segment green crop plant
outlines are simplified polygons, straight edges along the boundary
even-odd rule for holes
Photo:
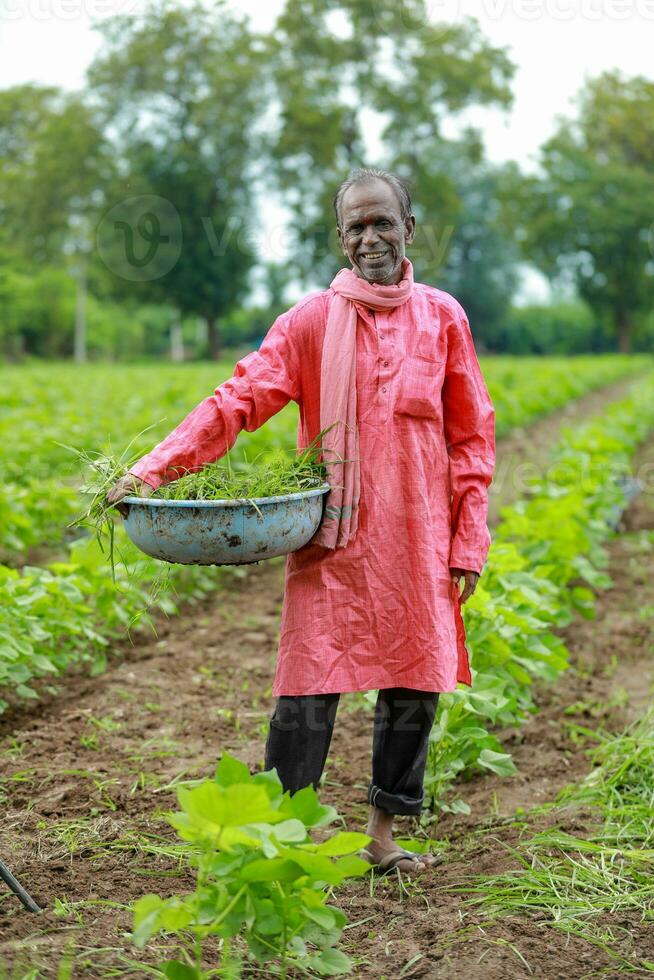
[[[105,668],[108,648],[112,639],[121,637],[139,619],[146,624],[151,621],[149,609],[159,608],[168,615],[175,613],[174,588],[178,586],[180,593],[199,597],[216,588],[222,576],[233,574],[230,568],[209,571],[199,566],[179,566],[170,571],[169,588],[153,595],[151,584],[159,574],[158,563],[144,556],[128,542],[120,547],[130,572],[117,568],[115,586],[106,558],[92,539],[77,541],[70,549],[68,561],[53,563],[47,568],[27,566],[21,572],[0,565],[0,690],[22,698],[38,698],[38,693],[32,683],[36,678],[54,677],[75,664],[84,664],[94,675]],[[0,698],[0,713],[7,708],[7,701]]]
[[[610,384],[630,375],[644,372],[651,367],[651,359],[646,355],[631,357],[610,354],[597,356],[549,357],[517,357],[503,356],[488,358],[481,357],[480,362],[496,412],[496,437],[502,438],[516,428],[524,426],[590,391]]]
[[[223,753],[214,779],[177,789],[180,811],[168,817],[187,847],[191,863],[196,872],[196,888],[191,894],[164,899],[154,894],[144,896],[135,903],[133,940],[140,949],[161,932],[178,937],[179,949],[175,959],[159,964],[162,976],[196,980],[212,977],[240,977],[240,966],[248,960],[265,969],[265,975],[286,978],[293,967],[306,976],[333,976],[351,972],[351,959],[335,947],[347,920],[343,912],[329,903],[332,889],[348,878],[368,873],[371,865],[354,854],[371,840],[361,833],[338,832],[317,844],[310,836],[311,829],[326,826],[338,818],[334,808],[321,804],[311,785],[292,795],[284,792],[275,770],[251,775],[245,763]]]
[[[80,498],[74,488],[52,478],[43,480],[32,478],[21,484],[0,485],[0,556],[8,561],[22,555],[28,549],[36,547],[45,542],[56,544],[65,540],[67,525],[74,515]]]

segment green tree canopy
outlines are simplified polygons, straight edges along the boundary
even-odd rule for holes
[[[471,163],[461,166],[461,154],[454,147],[447,173],[458,196],[459,204],[452,226],[438,236],[437,229],[426,229],[423,240],[430,231],[435,245],[427,251],[428,263],[424,265],[421,258],[416,264],[416,271],[422,280],[431,281],[455,295],[466,311],[475,335],[485,349],[495,349],[510,311],[510,303],[519,283],[518,265],[520,257],[518,246],[506,230],[498,197],[502,182],[502,171],[485,163]],[[443,256],[443,264],[439,269],[433,250],[437,242]]]
[[[257,163],[257,123],[266,102],[258,81],[261,53],[245,21],[229,14],[221,2],[209,8],[197,2],[183,7],[164,2],[154,2],[140,15],[113,17],[100,25],[106,44],[89,71],[89,82],[115,134],[114,142],[123,177],[114,190],[112,205],[100,235],[118,288],[168,302],[182,313],[206,318],[212,356],[219,356],[218,320],[241,302],[246,293],[255,255],[249,239],[254,173]],[[150,245],[154,245],[151,267],[138,271]],[[131,241],[134,255],[127,253]]]
[[[0,175],[0,237],[31,262],[61,263],[66,250],[73,251],[80,237],[84,238],[102,203],[102,188],[113,176],[113,159],[97,111],[81,93],[64,93],[56,88],[27,84],[0,91],[0,156],[4,159]]]
[[[492,46],[484,37],[476,21],[468,18],[458,25],[430,23],[425,0],[326,0],[288,0],[272,38],[275,89],[280,108],[276,127],[272,127],[270,145],[276,180],[291,208],[296,241],[295,267],[309,283],[324,283],[342,263],[330,202],[335,188],[352,167],[378,165],[393,169],[410,183],[416,205],[418,232],[412,254],[417,255],[421,277],[439,285],[443,257],[449,248],[447,228],[456,227],[462,213],[475,207],[462,202],[466,182],[454,180],[451,162],[456,150],[457,171],[472,170],[484,154],[478,133],[468,127],[456,140],[445,136],[444,120],[451,120],[473,105],[509,105],[512,65],[503,49]],[[375,131],[377,145],[371,148],[365,137]],[[467,258],[461,241],[461,262]]]
[[[588,82],[579,97],[577,118],[562,120],[556,133],[543,147],[541,155],[542,175],[522,179],[514,170],[514,179],[508,182],[504,197],[515,227],[519,229],[525,253],[551,277],[573,279],[579,293],[599,316],[609,321],[617,337],[619,351],[630,351],[633,327],[652,310],[654,302],[654,239],[652,228],[654,209],[654,83],[642,77],[626,78],[617,72],[606,73]]]

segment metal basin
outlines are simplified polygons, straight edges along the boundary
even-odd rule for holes
[[[324,496],[331,488],[325,482],[314,489],[284,495],[262,498],[202,501],[147,498],[128,496],[121,501],[129,507],[125,523],[127,534],[138,548],[152,557],[173,563],[208,565],[246,564],[289,553],[307,544],[317,530],[322,519]]]

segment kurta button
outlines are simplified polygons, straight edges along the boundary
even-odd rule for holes
[[[381,339],[384,339],[385,336],[384,333],[380,333],[379,335]]]
[[[381,392],[386,392],[386,386],[383,386],[381,390],[383,391]]]
[[[383,366],[387,367],[389,363],[386,359],[384,362],[383,360]]]

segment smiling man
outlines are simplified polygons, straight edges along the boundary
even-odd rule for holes
[[[395,175],[375,170],[357,170],[338,188],[334,201],[339,239],[351,268],[341,270],[327,290],[311,294],[275,321],[260,348],[238,362],[232,375],[110,491],[109,500],[116,503],[136,486],[143,495],[176,477],[175,468],[195,469],[226,454],[242,429],[254,431],[293,399],[299,407],[298,447],[306,447],[331,421],[339,422],[322,441],[331,485],[321,527],[308,544],[287,557],[281,631],[273,693],[277,698],[266,745],[265,767],[276,768],[285,788],[293,792],[320,779],[327,757],[340,693],[378,690],[373,727],[372,776],[368,789],[370,843],[365,856],[381,870],[421,871],[435,858],[403,851],[392,839],[395,815],[420,815],[424,799],[423,776],[439,694],[471,681],[460,607],[474,591],[488,553],[487,497],[495,462],[494,410],[478,364],[468,321],[461,305],[447,292],[413,281],[413,268],[405,253],[416,232],[408,189]]]
[[[361,183],[356,172],[353,176],[343,183],[336,194],[334,205],[336,214],[338,235],[344,252],[357,276],[372,283],[392,285],[399,283],[402,278],[402,262],[405,257],[406,246],[412,243],[415,231],[415,218],[410,212],[410,203],[403,186],[394,182],[380,179]]]

